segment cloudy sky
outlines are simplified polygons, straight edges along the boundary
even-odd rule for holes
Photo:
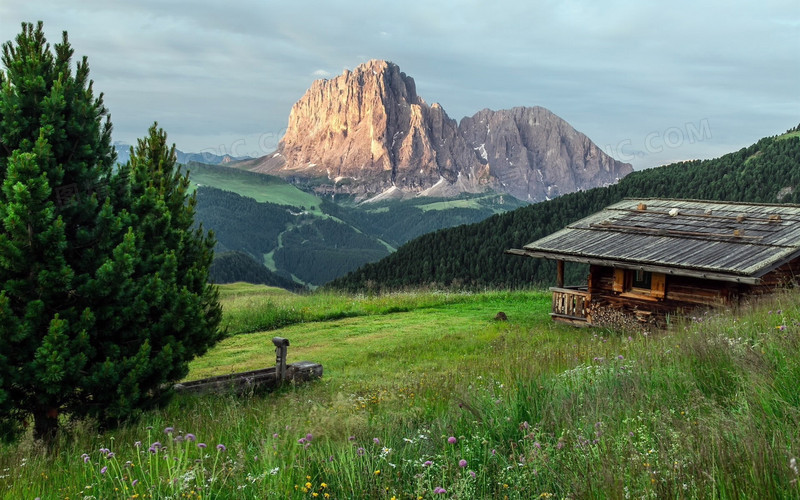
[[[416,80],[418,93],[429,103],[439,102],[456,121],[485,107],[494,109],[540,105],[565,119],[613,156],[641,168],[687,159],[715,157],[748,145],[765,136],[780,133],[800,122],[800,4],[797,0],[712,1],[586,0],[454,1],[268,0],[0,0],[0,38],[5,41],[17,36],[21,22],[43,20],[49,41],[57,42],[65,29],[78,56],[88,56],[95,88],[103,92],[115,129],[115,140],[132,142],[157,120],[181,150],[260,156],[271,151],[284,131],[291,106],[318,77],[333,77],[370,59],[390,59]]]

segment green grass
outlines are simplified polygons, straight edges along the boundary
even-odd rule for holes
[[[780,140],[787,139],[794,137],[800,137],[800,130],[797,131],[791,132],[789,132],[781,135],[776,138]]]
[[[276,177],[266,175],[256,176],[250,172],[243,172],[233,168],[227,168],[215,166],[208,167],[198,164],[193,164],[189,166],[190,173],[191,191],[195,190],[198,185],[205,185],[232,192],[254,199],[259,202],[268,202],[277,204],[304,207],[312,213],[318,216],[324,215],[319,209],[320,199],[313,195],[305,192]]]
[[[189,378],[273,364],[272,335],[290,338],[289,360],[306,359],[324,364],[325,376],[316,382],[290,387],[268,395],[176,397],[171,404],[119,429],[99,432],[90,421],[71,424],[48,451],[27,437],[19,443],[0,448],[0,493],[6,498],[145,498],[348,498],[800,498],[797,457],[800,449],[800,296],[786,293],[736,313],[721,311],[672,322],[669,331],[581,330],[554,324],[548,319],[550,296],[545,292],[411,293],[384,296],[294,295],[264,287],[238,284],[222,288],[226,323],[255,332],[234,334],[192,364]],[[193,433],[197,441],[174,442],[172,438]],[[493,321],[500,309],[508,315],[509,322]],[[157,440],[164,446],[153,454],[146,450]],[[275,312],[259,316],[268,303]]]

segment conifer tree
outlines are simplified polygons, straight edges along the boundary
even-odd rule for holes
[[[41,24],[24,24],[14,43],[4,43],[0,81],[0,435],[12,437],[32,418],[36,436],[51,437],[61,418],[90,415],[107,424],[119,421],[168,395],[169,383],[185,375],[187,361],[217,341],[220,315],[215,289],[205,284],[213,240],[200,229],[192,229],[193,201],[187,197],[187,179],[175,169],[173,152],[165,149],[166,135],[160,132],[141,141],[132,165],[113,172],[116,156],[111,144],[111,122],[101,96],[95,98],[85,57],[72,72],[72,51],[66,36],[50,50]]]

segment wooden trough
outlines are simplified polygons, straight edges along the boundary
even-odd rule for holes
[[[212,377],[175,384],[174,388],[177,392],[201,394],[212,392],[248,392],[253,390],[274,389],[288,382],[301,382],[321,377],[323,373],[323,368],[321,364],[308,361],[302,361],[286,365],[286,357],[289,340],[281,337],[275,337],[271,340],[276,347],[276,362],[275,366],[262,369]]]

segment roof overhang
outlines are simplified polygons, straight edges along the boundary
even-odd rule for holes
[[[752,285],[757,285],[761,283],[760,277],[748,276],[723,273],[694,268],[687,268],[667,266],[652,263],[627,261],[595,257],[583,255],[574,255],[563,253],[548,252],[522,249],[510,249],[505,251],[506,254],[565,261],[582,263],[608,267],[648,271],[667,275],[684,276],[712,280],[731,282]]]

